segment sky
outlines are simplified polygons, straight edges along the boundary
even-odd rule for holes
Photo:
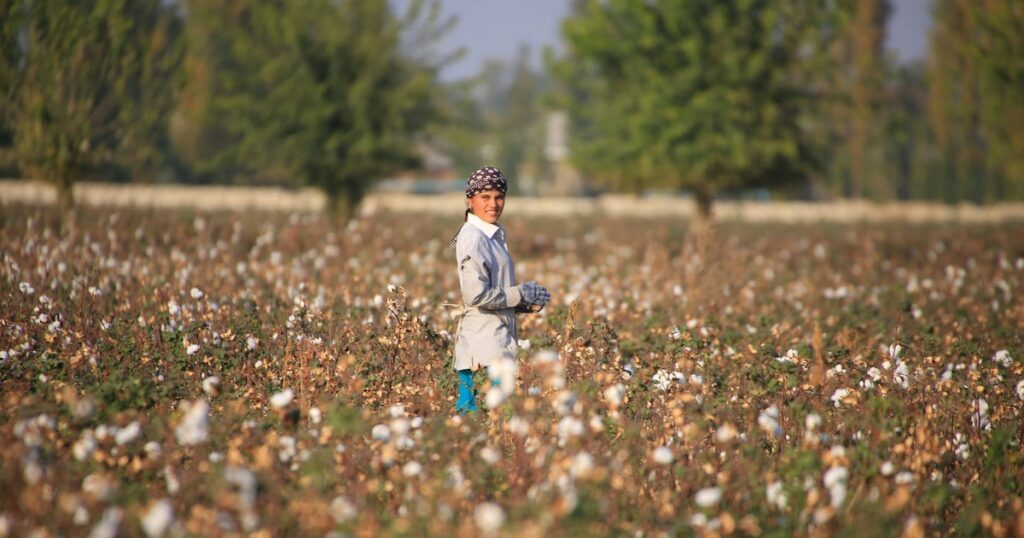
[[[489,58],[513,60],[522,43],[530,46],[535,67],[540,67],[542,50],[546,46],[553,46],[560,51],[560,22],[569,12],[571,0],[442,0],[444,14],[458,16],[458,23],[439,45],[442,52],[464,47],[466,53],[461,59],[445,68],[441,73],[442,80],[453,80],[470,77],[478,73],[485,60]],[[927,36],[930,24],[931,0],[891,0],[892,10],[887,30],[887,46],[893,50],[900,61],[909,61],[923,58],[927,45]]]

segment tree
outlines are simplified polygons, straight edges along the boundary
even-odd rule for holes
[[[806,77],[799,71],[829,37],[820,22],[827,16],[831,2],[746,0],[710,1],[655,0],[644,2],[624,0],[578,2],[576,12],[563,26],[569,53],[556,69],[567,88],[574,135],[571,148],[576,166],[583,172],[614,188],[634,191],[654,187],[685,188],[694,192],[701,216],[709,216],[714,193],[724,189],[773,185],[805,176],[812,158],[807,132],[800,125],[810,93],[802,84]]]
[[[1024,63],[1021,52],[1024,48],[1024,10],[1019,2],[1008,0],[988,0],[977,2],[962,0],[936,1],[928,70],[929,92],[929,112],[940,149],[946,160],[946,198],[950,201],[969,197],[978,202],[1024,197],[1024,135],[1020,128],[1024,118]]]
[[[856,12],[848,28],[851,54],[849,129],[847,145],[849,156],[849,187],[845,194],[855,197],[862,197],[868,192],[880,196],[888,195],[890,190],[878,177],[879,166],[872,167],[872,141],[878,140],[880,132],[878,118],[885,72],[884,51],[885,26],[889,11],[887,0],[861,0],[856,3]]]
[[[335,211],[346,215],[360,201],[371,180],[416,165],[413,140],[438,114],[434,66],[404,47],[430,32],[414,33],[416,24],[437,25],[437,3],[411,2],[405,18],[395,17],[387,2],[304,0],[289,2],[258,2],[250,0],[217,0],[188,3],[189,81],[175,131],[183,153],[200,172],[215,177],[282,183],[302,182],[325,190]]]
[[[156,86],[168,84],[167,75],[176,69],[173,36],[164,32],[175,15],[173,8],[160,0],[16,0],[9,6],[11,18],[4,21],[5,31],[17,35],[16,72],[4,77],[14,80],[12,104],[9,115],[14,134],[16,154],[22,171],[49,180],[57,187],[59,205],[65,213],[73,206],[72,185],[101,164],[112,160],[127,139],[141,152],[151,132],[160,130],[166,123],[170,100],[154,101],[143,98]],[[159,65],[150,61],[159,57]]]
[[[18,38],[21,27],[21,8],[17,2],[2,2],[0,6],[0,52],[0,178],[16,170],[17,165],[13,150],[13,116],[16,110],[15,101],[19,77],[21,54]]]

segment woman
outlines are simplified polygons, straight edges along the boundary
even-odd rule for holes
[[[455,337],[454,366],[458,374],[458,397],[455,410],[462,414],[477,409],[473,385],[473,372],[480,367],[488,367],[500,359],[515,359],[518,350],[515,312],[537,312],[550,301],[550,295],[546,289],[533,281],[515,285],[514,263],[508,251],[504,229],[497,223],[503,211],[508,182],[497,168],[483,167],[471,174],[467,182],[465,222],[453,240],[455,246],[459,280],[463,305],[455,314],[460,321]]]

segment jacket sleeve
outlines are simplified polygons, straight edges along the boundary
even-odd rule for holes
[[[459,259],[459,277],[463,302],[467,306],[475,307],[486,310],[499,310],[518,306],[522,301],[519,289],[515,287],[491,287],[490,282],[490,270],[482,251],[483,246],[478,241],[460,238],[457,247],[457,255]]]

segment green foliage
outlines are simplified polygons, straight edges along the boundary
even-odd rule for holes
[[[71,186],[96,168],[113,161],[116,150],[133,154],[127,161],[136,166],[153,165],[155,157],[147,152],[166,129],[172,102],[173,86],[169,81],[180,60],[175,8],[159,0],[99,0],[84,2],[65,0],[13,1],[5,9],[2,39],[14,48],[6,48],[0,80],[10,103],[5,114],[13,131],[18,162],[24,174],[46,179],[57,185],[63,207],[71,205]]]
[[[1016,2],[1005,0],[980,3],[961,0],[936,1],[928,73],[929,92],[928,109],[935,131],[936,143],[943,156],[945,193],[948,200],[968,198],[981,202],[1011,198],[1020,199],[1024,194],[1024,138],[1019,127],[1024,118],[1024,71],[1020,59],[1024,36],[1020,31],[1024,17]]]
[[[188,86],[181,110],[183,120],[174,135],[186,159],[200,172],[217,177],[253,179],[258,182],[293,183],[301,181],[324,190],[332,201],[332,208],[345,214],[358,202],[371,180],[417,165],[412,149],[416,134],[437,117],[434,67],[412,57],[404,48],[403,34],[421,21],[397,19],[386,2],[334,2],[311,0],[283,3],[266,3],[246,0],[189,3],[189,47]],[[413,17],[422,12],[426,2],[414,2],[409,11]],[[436,24],[436,14],[428,14],[425,24]]]
[[[649,188],[688,188],[705,204],[717,190],[775,184],[804,175],[809,156],[806,134],[800,127],[801,108],[811,96],[797,85],[804,64],[800,51],[815,50],[821,38],[804,14],[826,9],[814,2],[771,2],[752,0],[721,2],[672,1],[638,2],[615,0],[609,2],[587,1],[564,26],[569,50],[568,58],[555,68],[567,87],[574,124],[573,156],[578,167],[612,187],[633,191]]]

